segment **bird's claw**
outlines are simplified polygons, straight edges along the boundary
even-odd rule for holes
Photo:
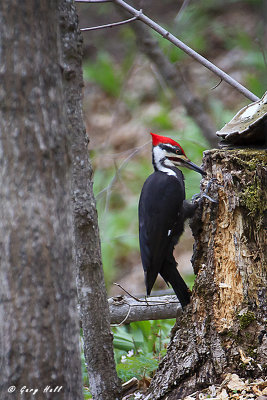
[[[214,203],[218,203],[218,201],[212,198],[208,195],[205,193],[202,195],[202,199],[204,197],[208,199],[210,201]]]
[[[194,202],[198,202],[201,198],[201,197],[200,193],[193,195],[191,201]]]
[[[196,194],[192,196],[192,202],[196,203],[200,202],[203,198],[205,198],[212,202],[212,203],[216,203],[218,202],[209,196],[204,192],[203,194]]]
[[[204,194],[197,194],[192,197],[192,201],[194,202],[198,202],[204,198],[205,198],[212,202],[213,203],[218,203],[218,201],[214,199],[207,194],[212,184],[212,183],[216,183],[218,187],[224,187],[218,183],[218,179],[216,178],[211,178],[208,183],[203,193]]]
[[[222,187],[224,187],[220,184],[219,183],[219,182],[217,178],[214,177],[210,179],[206,187],[204,192],[207,193],[209,190],[212,184],[215,183],[217,186]]]

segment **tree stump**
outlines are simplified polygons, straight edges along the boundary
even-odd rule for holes
[[[207,199],[202,200],[198,211],[191,222],[191,226],[195,238],[194,253],[192,259],[194,270],[197,275],[190,304],[178,320],[172,332],[172,336],[167,353],[152,381],[150,388],[150,394],[146,399],[163,399],[174,400],[213,384],[222,382],[225,373],[238,373],[239,377],[256,378],[266,375],[267,355],[266,312],[267,308],[266,294],[267,274],[266,234],[267,216],[266,198],[267,176],[267,153],[263,150],[210,150],[205,152],[203,161],[207,176],[202,182],[202,192],[212,177],[218,179],[210,184],[209,195],[218,201],[214,204]]]

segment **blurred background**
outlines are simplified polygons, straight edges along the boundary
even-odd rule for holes
[[[133,294],[145,294],[145,289],[138,242],[138,201],[143,183],[153,170],[151,162],[151,132],[168,136],[178,141],[192,161],[200,166],[203,151],[215,146],[207,139],[205,126],[200,127],[198,118],[190,117],[183,101],[159,72],[158,67],[141,49],[140,37],[136,37],[134,26],[139,21],[117,27],[83,33],[84,43],[83,71],[84,75],[84,114],[86,127],[90,140],[89,149],[94,171],[94,191],[97,201],[105,278],[109,296],[121,292],[112,282],[117,282]],[[144,13],[237,80],[260,98],[267,89],[266,40],[267,1],[262,0],[143,0],[129,3],[138,8],[143,7]],[[195,108],[200,104],[208,118],[205,123],[207,130],[221,129],[240,108],[251,102],[201,65],[149,28],[149,33],[157,42],[165,58],[174,65],[180,80],[184,84],[183,95],[187,89],[196,100]],[[81,28],[100,25],[125,19],[118,8],[112,2],[101,4],[77,4]],[[190,287],[194,279],[190,262],[193,240],[188,225],[184,234],[176,248],[175,253],[179,269]],[[200,175],[192,171],[184,170],[187,200],[199,191]],[[164,282],[158,279],[155,289],[166,289]]]

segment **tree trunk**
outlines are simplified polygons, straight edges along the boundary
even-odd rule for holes
[[[72,141],[72,150],[73,172],[72,179],[75,246],[75,255],[77,270],[77,282],[84,341],[84,350],[90,384],[90,390],[95,400],[114,400],[120,398],[121,386],[116,371],[113,349],[113,344],[110,326],[110,316],[106,290],[104,282],[96,207],[93,193],[92,168],[89,160],[88,147],[88,140],[83,123],[82,106],[82,96],[81,89],[83,85],[81,64],[82,60],[82,43],[76,12],[74,7],[71,3],[65,8],[63,1],[61,9],[61,28],[64,52],[62,56],[62,65],[64,80],[64,89],[67,105],[69,134]]]
[[[173,400],[212,384],[221,382],[226,372],[238,373],[240,377],[250,378],[263,377],[266,373],[267,356],[266,313],[267,309],[266,296],[267,275],[266,234],[267,211],[266,206],[266,190],[267,180],[266,167],[267,155],[265,151],[247,150],[213,150],[205,152],[204,166],[208,174],[206,181],[202,183],[203,189],[212,176],[219,181],[211,183],[209,195],[219,201],[216,205],[205,198],[191,224],[196,241],[194,247],[193,266],[197,275],[193,291],[192,301],[174,328],[166,357],[162,362],[151,384],[149,400],[164,399]]]
[[[71,175],[71,162],[70,141],[68,137],[66,111],[60,64],[60,48],[58,4],[55,0],[38,2],[31,0],[25,2],[11,0],[0,3],[1,106],[0,111],[0,195],[1,199],[0,214],[0,282],[1,286],[0,309],[0,340],[1,358],[0,399],[28,399],[34,394],[43,399],[83,399],[82,388],[76,289],[74,272],[72,266]]]

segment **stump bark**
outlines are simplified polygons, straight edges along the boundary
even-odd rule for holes
[[[192,262],[196,276],[191,303],[178,320],[174,328],[166,356],[161,363],[151,383],[148,399],[163,399],[174,400],[215,383],[220,383],[227,372],[236,372],[240,377],[253,378],[266,376],[267,354],[266,313],[267,308],[266,293],[267,274],[266,269],[267,260],[266,245],[267,207],[266,203],[267,171],[267,153],[263,150],[211,150],[205,152],[203,161],[207,176],[202,182],[202,192],[212,177],[218,179],[210,184],[209,195],[218,201],[212,204],[208,199],[203,199],[191,225],[195,239],[194,252]]]

